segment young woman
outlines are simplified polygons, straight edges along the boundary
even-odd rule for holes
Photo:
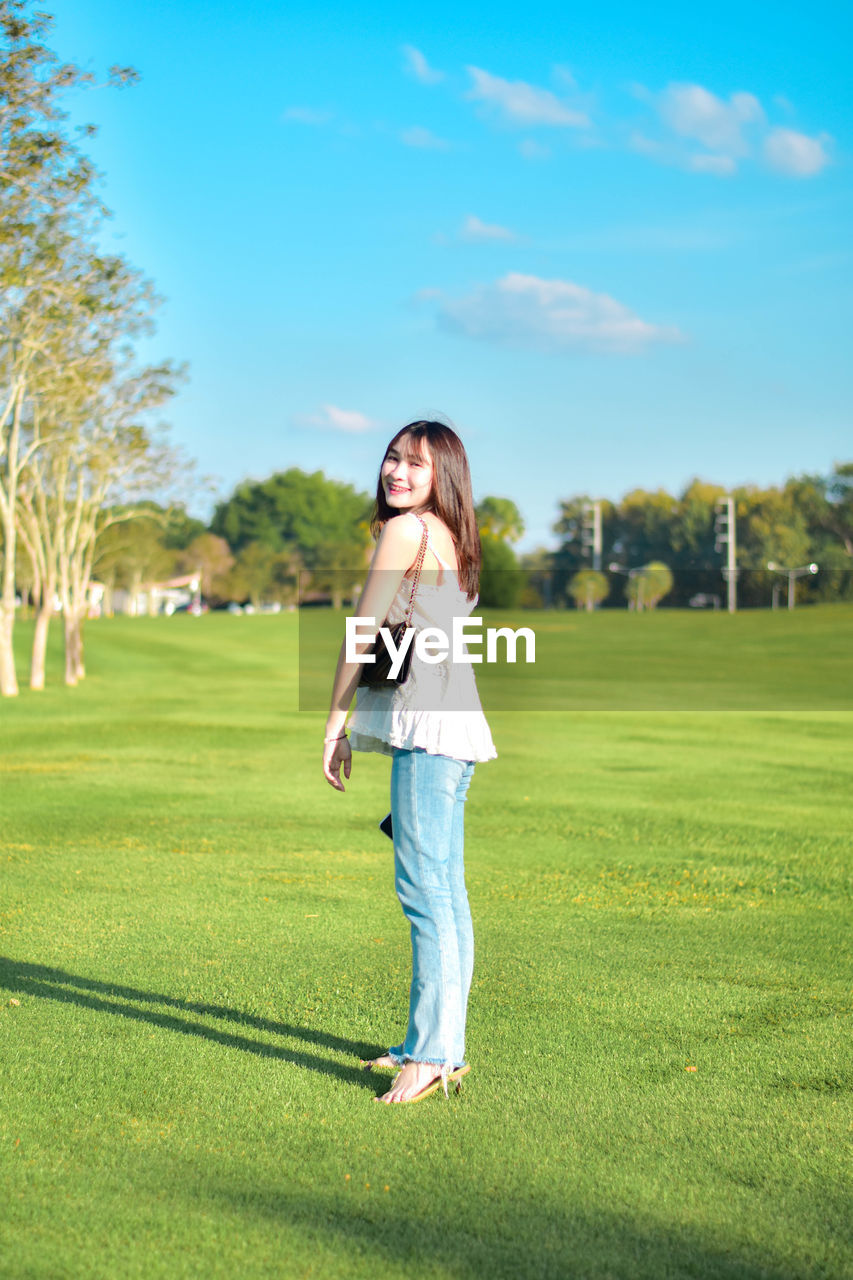
[[[463,807],[475,763],[497,756],[480,704],[471,663],[446,661],[426,664],[415,653],[404,684],[359,688],[349,743],[344,725],[364,664],[347,661],[343,644],[335,676],[324,744],[324,775],[335,789],[345,790],[340,774],[351,777],[351,749],[391,755],[391,805],[396,891],[411,928],[413,963],[408,1026],[403,1042],[365,1066],[400,1070],[381,1102],[416,1102],[469,1071],[464,1055],[465,1018],[473,964],[473,940],[463,865]],[[372,529],[378,540],[358,607],[358,617],[374,617],[377,627],[404,620],[421,551],[424,555],[410,623],[417,630],[438,626],[451,638],[453,617],[469,617],[476,603],[481,560],[467,457],[457,434],[443,423],[418,420],[401,429],[388,446],[380,470]]]

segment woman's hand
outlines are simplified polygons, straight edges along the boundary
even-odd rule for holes
[[[326,780],[337,790],[344,792],[345,788],[340,777],[341,765],[348,781],[351,773],[352,753],[348,739],[343,736],[335,740],[324,743],[323,764],[323,770]]]

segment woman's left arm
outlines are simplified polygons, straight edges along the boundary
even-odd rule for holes
[[[414,523],[399,515],[387,521],[382,530],[373,555],[364,588],[359,599],[357,617],[374,619],[375,627],[368,639],[360,641],[357,651],[363,653],[369,648],[386,617],[406,570],[414,563],[420,544],[420,535]],[[351,772],[351,750],[344,734],[346,718],[361,675],[363,662],[346,662],[346,644],[344,640],[340,650],[333,685],[330,709],[325,728],[323,772],[328,782],[339,791],[345,789],[340,777],[341,765],[348,780]]]

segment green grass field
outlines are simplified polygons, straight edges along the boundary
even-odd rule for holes
[[[391,847],[375,826],[387,811],[388,759],[357,755],[346,796],[331,791],[319,771],[323,711],[297,712],[297,617],[115,619],[87,627],[88,679],[75,690],[61,686],[59,649],[52,650],[49,688],[0,705],[3,875],[0,902],[0,1276],[21,1279],[167,1277],[584,1278],[803,1280],[849,1275],[851,1089],[849,928],[853,713],[838,684],[849,671],[853,609],[837,606],[780,615],[540,615],[571,639],[574,679],[602,670],[602,652],[637,650],[684,680],[679,709],[551,710],[556,691],[543,687],[537,709],[490,713],[499,759],[478,767],[470,792],[466,856],[478,951],[469,1022],[470,1074],[460,1095],[392,1109],[371,1103],[382,1082],[361,1073],[356,1060],[401,1036],[407,1002],[409,935],[393,893]],[[736,704],[777,646],[806,703],[770,699],[751,710],[696,710],[684,688],[706,690],[710,628],[719,637],[734,622],[753,666],[727,662],[727,697]],[[18,628],[23,677],[28,628]]]

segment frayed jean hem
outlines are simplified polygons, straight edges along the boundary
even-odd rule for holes
[[[457,1070],[461,1067],[468,1065],[466,1060],[455,1062],[451,1065],[443,1059],[429,1058],[421,1058],[417,1059],[408,1054],[403,1053],[401,1048],[389,1049],[388,1054],[395,1066],[401,1067],[411,1062],[417,1062],[435,1066],[453,1071]]]

